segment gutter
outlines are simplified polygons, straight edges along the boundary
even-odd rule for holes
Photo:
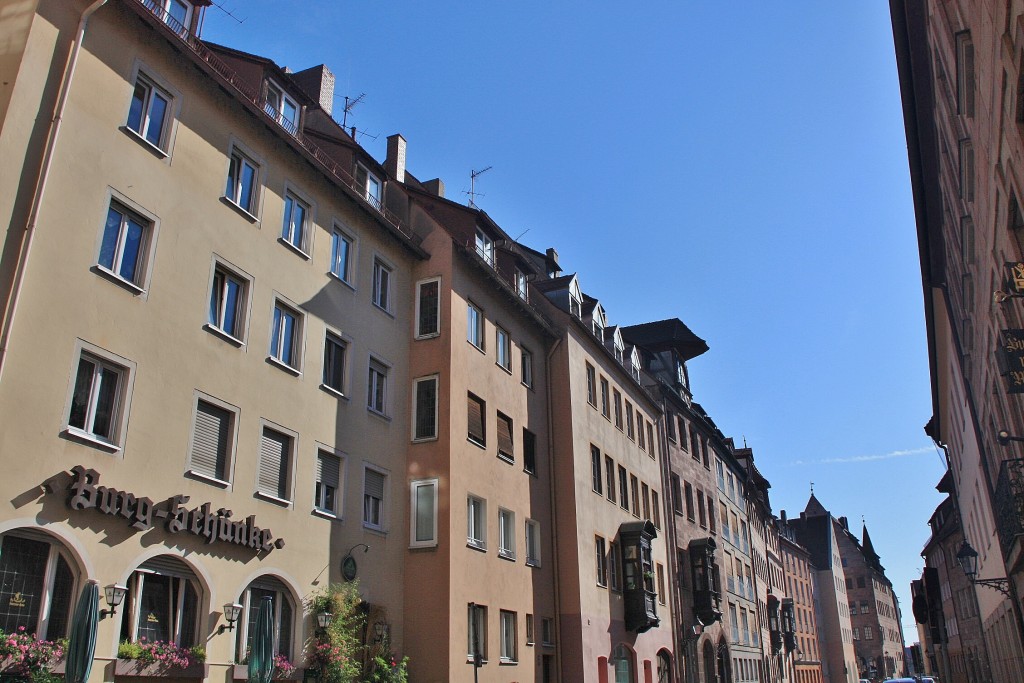
[[[562,342],[562,338],[558,337],[553,343],[545,357],[545,380],[547,424],[548,466],[549,486],[548,484],[552,534],[551,532],[554,587],[554,603],[555,655],[556,679],[561,679],[562,665],[560,591],[560,579],[557,548],[558,540],[557,523],[558,517],[555,497],[554,432],[553,434],[554,415],[552,397],[552,384],[550,371],[552,366],[552,359]]]
[[[64,72],[54,112],[52,116],[42,157],[42,161],[30,209],[28,220],[23,233],[11,291],[4,312],[2,332],[0,330],[0,381],[2,381],[13,324],[19,303],[42,200],[46,187],[57,141],[66,107],[71,84],[84,40],[88,19],[108,0],[94,0],[84,11],[80,19]]]

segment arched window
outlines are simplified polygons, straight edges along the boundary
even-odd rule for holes
[[[660,650],[657,654],[657,679],[658,683],[671,683],[672,679],[671,666],[671,658],[669,653],[665,650]]]
[[[168,555],[162,555],[146,561],[133,572],[128,582],[128,589],[122,619],[121,640],[138,641],[144,639],[148,642],[168,642],[183,647],[192,647],[197,641],[198,614],[200,605],[200,585],[194,573],[182,560]]]
[[[615,683],[635,683],[635,676],[633,664],[632,653],[626,646],[619,644],[613,652],[613,661],[615,676]]]
[[[53,640],[66,637],[70,612],[74,599],[77,574],[70,556],[64,547],[46,533],[30,529],[22,529],[4,534],[0,543],[0,630],[9,633],[21,628],[40,639]]]
[[[280,580],[272,576],[262,576],[253,581],[240,596],[239,602],[244,608],[238,631],[237,650],[238,661],[244,661],[250,648],[258,610],[264,597],[269,597],[274,610],[274,623],[275,652],[292,659],[293,628],[295,609],[290,592]]]
[[[703,648],[703,656],[704,678],[705,683],[715,683],[718,679],[717,675],[715,649],[714,645],[709,641],[705,641]]]

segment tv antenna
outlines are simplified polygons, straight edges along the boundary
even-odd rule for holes
[[[474,208],[478,208],[475,202],[475,198],[478,196],[486,196],[475,191],[475,186],[476,178],[485,173],[493,168],[491,165],[481,170],[471,170],[471,189],[468,191],[463,191],[470,196],[469,205]]]
[[[244,23],[247,19],[241,19],[230,10],[225,7],[223,3],[219,2],[212,2],[213,6],[225,15],[240,24]]]
[[[345,103],[343,113],[343,118],[342,127],[347,129],[347,118],[353,108],[363,100],[367,93],[362,93],[357,97],[351,100],[349,96],[344,96]]]
[[[516,237],[512,240],[518,243],[521,238],[527,233],[531,230],[528,228],[522,232]]]

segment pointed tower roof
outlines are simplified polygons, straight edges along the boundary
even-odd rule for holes
[[[805,515],[809,517],[825,515],[829,514],[828,512],[818,500],[812,492],[804,511]]]
[[[866,527],[865,523],[862,532],[862,552],[868,561],[873,564],[878,564],[880,557],[875,551]]]

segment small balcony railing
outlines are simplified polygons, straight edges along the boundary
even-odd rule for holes
[[[1016,540],[1024,531],[1024,459],[1003,460],[1000,467],[995,494],[996,527],[1004,553],[1009,556]]]

